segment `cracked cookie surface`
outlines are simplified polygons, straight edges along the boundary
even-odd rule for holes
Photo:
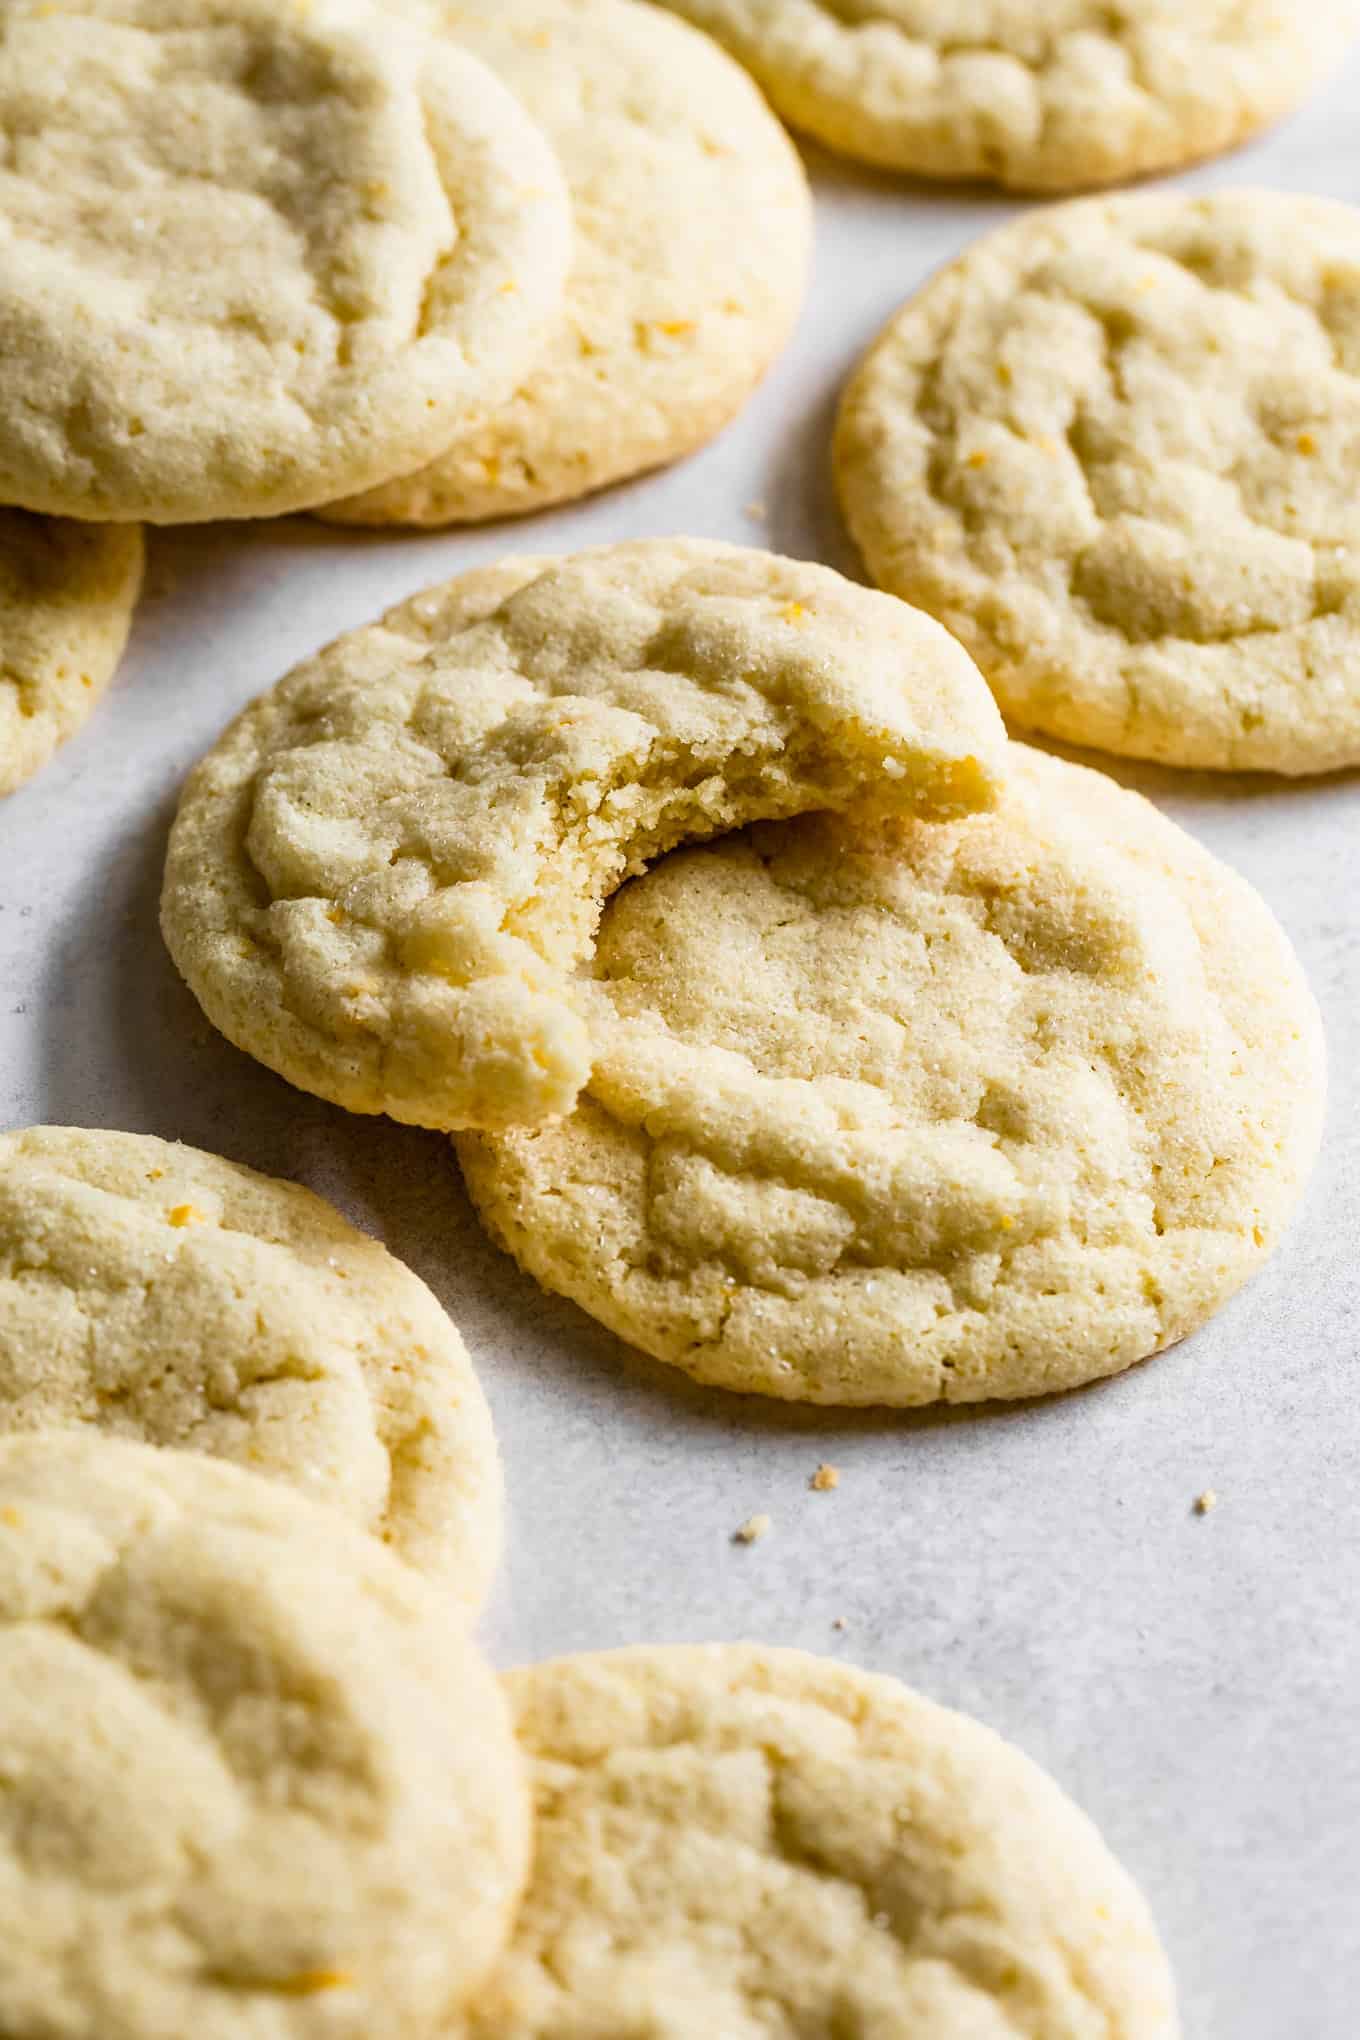
[[[800,1653],[741,1645],[633,1649],[561,1660],[511,1674],[507,1682],[537,1802],[535,1869],[508,1953],[458,2029],[460,2040],[559,2040],[567,2035],[646,2034],[657,2040],[829,2040],[846,2033],[887,2040],[1174,2040],[1179,2030],[1170,1973],[1145,1903],[1086,1818],[1035,1764],[974,1720],[935,1705],[892,1680]]]
[[[1259,191],[1204,196],[1148,195],[1080,202],[1029,216],[978,243],[902,308],[867,355],[845,392],[836,436],[836,476],[849,523],[877,582],[943,620],[978,659],[1005,712],[1019,724],[1080,744],[1183,766],[1305,774],[1360,763],[1360,508],[1353,478],[1360,451],[1360,212],[1329,200]]]
[[[1358,26],[1354,0],[1323,0],[1303,8],[1269,0],[964,0],[663,0],[665,4],[712,34],[747,65],[784,117],[835,149],[877,164],[928,176],[990,180],[1021,190],[1068,190],[1167,170],[1234,146],[1295,107],[1341,55]]]
[[[0,1441],[0,1902],[0,2026],[32,2040],[356,2040],[426,2040],[480,1983],[504,1942],[528,1862],[528,1810],[522,1770],[498,1683],[425,1584],[331,1511],[223,1462],[69,1432]]]
[[[126,644],[143,576],[143,541],[139,528],[101,529],[0,508],[0,797],[30,779],[83,723],[113,676]]]
[[[811,204],[800,159],[747,76],[708,39],[636,0],[500,0],[500,5],[444,6],[448,31],[513,89],[554,144],[567,176],[575,227],[574,263],[560,329],[508,404],[478,423],[428,467],[322,513],[334,522],[436,525],[516,513],[566,499],[682,456],[713,436],[738,410],[789,334],[803,294],[811,235]]]
[[[194,1149],[145,1136],[67,1128],[36,1128],[0,1136],[0,1432],[92,1426],[113,1436],[216,1455],[291,1485],[377,1536],[471,1610],[480,1604],[499,1553],[502,1479],[489,1411],[458,1332],[417,1276],[310,1192]]]
[[[1317,1148],[1324,1090],[1320,1020],[1288,943],[1259,896],[1149,805],[1098,774],[1014,745],[1000,809],[956,824],[889,822],[874,831],[818,816],[673,856],[614,900],[601,927],[594,967],[613,1019],[599,1025],[592,1083],[573,1116],[543,1129],[459,1138],[468,1186],[493,1235],[546,1287],[571,1297],[625,1339],[709,1384],[801,1401],[898,1406],[1046,1394],[1120,1371],[1192,1331],[1261,1264],[1281,1235]]]
[[[590,1073],[593,987],[572,973],[588,958],[604,897],[652,856],[750,820],[823,808],[959,813],[990,802],[1004,752],[1002,725],[980,676],[960,648],[931,619],[816,566],[702,541],[658,540],[606,548],[561,562],[517,559],[435,589],[332,645],[248,709],[189,778],[170,839],[161,920],[174,959],[212,1021],[234,1042],[297,1084],[346,1107],[440,1128],[533,1124],[570,1109]]]
[[[31,509],[98,520],[172,522],[275,514],[316,504],[418,465],[476,409],[510,394],[558,316],[570,252],[569,204],[550,146],[508,92],[474,58],[416,32],[417,16],[349,0],[12,0],[0,22],[0,202],[7,229],[0,265],[4,429],[0,436],[0,496]]]

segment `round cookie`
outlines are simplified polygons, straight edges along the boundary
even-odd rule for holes
[[[498,1684],[427,1587],[360,1531],[292,1492],[220,1462],[73,1433],[0,1441],[0,1748],[4,1782],[0,1843],[0,2024],[32,2040],[318,2040],[428,2040],[482,1982],[506,1939],[527,1867],[529,1835],[523,1772]]]
[[[1145,1902],[1087,1819],[1034,1763],[974,1720],[934,1704],[891,1679],[797,1652],[742,1645],[629,1649],[562,1660],[513,1674],[507,1681],[538,1804],[534,1872],[508,1953],[457,2029],[459,2040],[559,2040],[566,2035],[653,2035],[655,2040],[817,2040],[834,2035],[945,2040],[1174,2040],[1179,2031],[1171,1976]]]
[[[943,620],[978,659],[1008,717],[1071,742],[1189,767],[1305,774],[1360,763],[1360,502],[1353,479],[1360,452],[1360,212],[1328,200],[1256,191],[1203,197],[1162,194],[1080,202],[1029,216],[978,243],[902,308],[864,360],[843,396],[834,454],[845,514],[876,581]]]
[[[958,646],[931,620],[820,567],[708,542],[666,539],[609,547],[564,561],[514,560],[418,597],[309,660],[243,714],[189,778],[170,839],[161,920],[174,959],[215,1026],[282,1076],[345,1107],[440,1128],[533,1124],[570,1109],[591,1071],[590,987],[577,978],[607,893],[677,842],[813,807],[957,813],[989,802],[1004,753],[1003,729],[985,685]]]
[[[109,530],[38,518],[19,511],[0,509],[0,797],[12,792],[47,762],[57,748],[79,728],[113,675],[125,646],[143,575],[143,542],[136,526]]]
[[[1316,1152],[1324,1091],[1320,1021],[1287,941],[1256,894],[1148,804],[1100,775],[1015,746],[1002,807],[956,824],[887,823],[875,832],[816,817],[675,856],[615,900],[601,927],[594,967],[614,1018],[599,1028],[592,1085],[573,1116],[549,1127],[458,1141],[469,1188],[492,1233],[547,1287],[572,1297],[623,1338],[712,1385],[815,1403],[907,1405],[1035,1396],[1115,1373],[1193,1331],[1275,1247]]]
[[[288,1483],[372,1532],[472,1610],[483,1597],[499,1552],[502,1484],[491,1418],[462,1341],[436,1300],[414,1274],[310,1192],[185,1146],[123,1133],[41,1127],[0,1136],[0,1432],[90,1426],[121,1438],[212,1454]]]
[[[0,498],[34,510],[107,521],[181,522],[297,511],[411,469],[483,407],[506,398],[543,345],[559,312],[570,256],[570,204],[550,146],[510,94],[475,59],[416,28],[419,14],[350,0],[11,0],[0,24],[0,202],[7,230],[0,266]]]
[[[1294,108],[1340,57],[1357,24],[1353,0],[1319,0],[1303,9],[1271,0],[1121,0],[904,0],[662,0],[714,36],[751,70],[781,115],[829,146],[868,162],[929,177],[989,180],[1021,191],[1068,190],[1167,170],[1233,147]]]
[[[803,295],[811,234],[811,205],[801,161],[747,76],[708,39],[634,0],[483,0],[445,9],[451,34],[502,77],[551,138],[567,176],[576,227],[574,266],[560,331],[509,402],[463,434],[428,467],[321,513],[341,523],[441,525],[517,513],[573,497],[682,456],[708,440],[736,413],[789,335]]]

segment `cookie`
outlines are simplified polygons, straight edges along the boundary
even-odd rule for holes
[[[483,407],[506,399],[544,344],[560,309],[570,258],[570,207],[551,147],[508,91],[475,59],[416,28],[417,11],[368,5],[366,0],[10,0],[0,24],[0,202],[7,230],[0,270],[0,500],[91,520],[171,522],[262,516],[309,507],[411,470]]]
[[[500,1546],[501,1476],[489,1411],[461,1339],[436,1300],[414,1274],[310,1192],[188,1147],[125,1133],[40,1127],[0,1137],[0,1432],[89,1425],[122,1438],[213,1454],[289,1483],[369,1530],[470,1608],[481,1604]]]
[[[717,433],[738,411],[789,335],[801,303],[810,249],[812,208],[800,160],[748,77],[709,40],[636,0],[485,0],[444,10],[452,35],[501,76],[551,138],[567,176],[575,220],[575,257],[564,316],[555,339],[510,400],[419,471],[321,513],[340,523],[442,525],[524,512],[576,496],[686,455]]]
[[[1174,2040],[1179,2030],[1171,1976],[1146,1904],[1086,1818],[1033,1762],[974,1720],[934,1704],[891,1679],[793,1651],[741,1645],[632,1649],[560,1660],[511,1675],[508,1684],[537,1799],[535,1868],[508,1954],[458,2030],[460,2040],[559,2040],[565,2035],[722,2036],[722,2040],[811,2040],[834,2035],[1026,2040]]]
[[[0,509],[0,796],[9,794],[38,771],[79,727],[110,680],[124,650],[142,580],[144,546],[138,528],[98,529]]]
[[[1352,0],[1317,0],[1304,9],[1264,0],[1035,0],[777,0],[662,0],[714,36],[748,67],[785,118],[834,149],[872,163],[929,177],[988,180],[1022,191],[1069,190],[1168,170],[1233,147],[1295,108],[1344,52],[1357,24]]]
[[[693,452],[736,414],[787,338],[802,299],[813,214],[799,157],[747,76],[712,41],[636,0],[485,0],[482,6],[447,6],[443,13],[456,40],[492,67],[540,123],[565,167],[575,218],[575,264],[559,334],[511,399],[419,472],[321,512],[340,524],[457,524],[561,502]]]
[[[942,619],[979,660],[1005,712],[1019,724],[1078,743],[1183,766],[1305,774],[1360,763],[1360,513],[1354,479],[1360,435],[1360,212],[1328,200],[1253,191],[1203,197],[1163,194],[1080,202],[1031,215],[978,243],[903,308],[866,357],[843,397],[834,454],[845,515],[878,582]]]
[[[819,567],[707,542],[665,539],[606,548],[563,562],[518,559],[434,590],[331,646],[247,710],[190,777],[170,839],[161,920],[173,957],[210,1018],[231,1040],[296,1084],[348,1108],[441,1128],[533,1124],[570,1109],[590,1072],[589,988],[576,980],[607,893],[675,843],[809,807],[956,812],[989,802],[1005,744],[995,706],[967,656],[929,619]]]
[[[599,1025],[592,1085],[573,1115],[552,1126],[458,1141],[468,1186],[491,1231],[542,1284],[577,1301],[623,1338],[712,1385],[812,1403],[908,1405],[1041,1395],[1117,1372],[1194,1330],[1263,1262],[1278,1240],[1317,1149],[1324,1087],[1320,1021],[1287,941],[1256,894],[1148,804],[1100,775],[1013,745],[1004,802],[995,813],[950,824],[893,822],[873,831],[822,817],[752,832],[672,858],[614,901],[600,931],[594,969],[614,1018]]]
[[[82,1434],[0,1440],[0,1732],[4,1817],[0,1825],[0,2029],[31,2040],[373,2040],[428,2040],[480,1984],[504,1944],[528,1863],[528,1808],[523,1773],[498,1683],[425,1585],[362,1532],[292,1492],[221,1462]]]

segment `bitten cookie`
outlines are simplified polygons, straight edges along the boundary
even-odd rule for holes
[[[662,0],[710,32],[751,70],[780,112],[795,125],[852,157],[929,177],[985,179],[1021,190],[1068,190],[1168,170],[1233,147],[1293,109],[1341,56],[1357,25],[1353,0],[1312,0],[1306,8],[1267,0],[993,0],[743,0]]]
[[[113,675],[125,646],[143,574],[143,542],[138,528],[100,529],[0,509],[0,796],[10,793],[45,765],[56,749],[80,727]]]
[[[213,1454],[287,1482],[375,1534],[470,1608],[479,1606],[499,1554],[502,1483],[490,1415],[461,1339],[439,1304],[414,1274],[310,1192],[188,1147],[125,1133],[41,1127],[0,1137],[0,1432],[87,1425],[129,1439]]]
[[[1040,1395],[1115,1373],[1193,1331],[1261,1264],[1277,1242],[1316,1152],[1324,1092],[1320,1020],[1288,943],[1257,895],[1148,804],[1100,775],[1014,746],[1001,808],[955,824],[889,823],[874,832],[818,817],[677,855],[620,895],[602,923],[594,967],[614,1020],[599,1026],[591,1086],[572,1116],[548,1127],[458,1141],[469,1188],[491,1231],[544,1286],[570,1296],[624,1338],[710,1384],[814,1403],[907,1405]]]
[[[0,19],[0,206],[6,227],[0,270],[0,498],[35,510],[99,520],[169,522],[261,516],[307,507],[409,470],[461,429],[472,412],[505,399],[528,369],[559,313],[570,254],[569,202],[551,148],[515,100],[476,60],[417,29],[418,12],[345,0],[10,0]]]
[[[989,802],[1004,751],[1003,729],[985,685],[961,649],[931,620],[820,567],[701,541],[659,540],[606,548],[562,562],[518,559],[429,592],[331,646],[247,710],[189,778],[171,836],[161,914],[170,952],[211,1020],[233,1041],[295,1083],[348,1108],[442,1128],[536,1123],[571,1108],[591,1070],[590,989],[574,973],[590,951],[604,897],[652,856],[750,820],[820,808],[958,813]]]
[[[429,2040],[482,1981],[505,1942],[528,1862],[528,1816],[522,1769],[497,1683],[424,1583],[332,1512],[222,1462],[79,1434],[0,1440],[0,1740],[4,1817],[0,1825],[0,2029],[29,2040],[364,2040]]]
[[[560,330],[511,399],[417,473],[325,510],[337,523],[438,525],[521,512],[569,498],[682,456],[713,436],[739,409],[791,331],[804,290],[811,232],[810,198],[799,158],[747,76],[709,40],[636,0],[486,0],[443,8],[451,36],[497,71],[554,143],[568,180],[575,222],[575,262]]]
[[[845,513],[876,581],[943,620],[979,660],[1005,712],[1020,724],[1081,744],[1184,766],[1304,774],[1360,762],[1360,211],[1316,197],[1236,191],[1201,197],[1161,194],[1082,202],[1030,215],[978,243],[905,305],[870,351],[844,394],[834,452]]]
[[[1179,2031],[1171,1976],[1146,1904],[1086,1818],[1033,1762],[974,1720],[931,1703],[893,1680],[788,1650],[721,1645],[626,1650],[549,1662],[507,1680],[538,1803],[534,1872],[508,1953],[458,2029],[459,2040],[561,2040],[566,2034],[704,2036],[729,2040],[808,2040],[836,2035],[921,2036],[921,2040],[1174,2040]]]

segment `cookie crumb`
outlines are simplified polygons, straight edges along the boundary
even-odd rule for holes
[[[768,514],[767,507],[764,502],[756,500],[745,504],[743,514],[750,520],[757,523],[763,523],[767,521]]]
[[[733,1541],[745,1545],[751,1545],[761,1540],[768,1535],[772,1527],[772,1519],[767,1513],[757,1513],[745,1520],[733,1534]]]
[[[1206,1516],[1218,1506],[1218,1496],[1215,1490],[1208,1488],[1197,1497],[1194,1504],[1194,1513],[1202,1517]]]
[[[843,1616],[838,1616],[833,1619],[831,1627],[838,1632],[843,1632],[847,1630],[849,1625],[847,1619]]]
[[[813,1491],[824,1492],[837,1488],[840,1483],[840,1469],[831,1464],[823,1461],[816,1469],[810,1479],[809,1485]]]

